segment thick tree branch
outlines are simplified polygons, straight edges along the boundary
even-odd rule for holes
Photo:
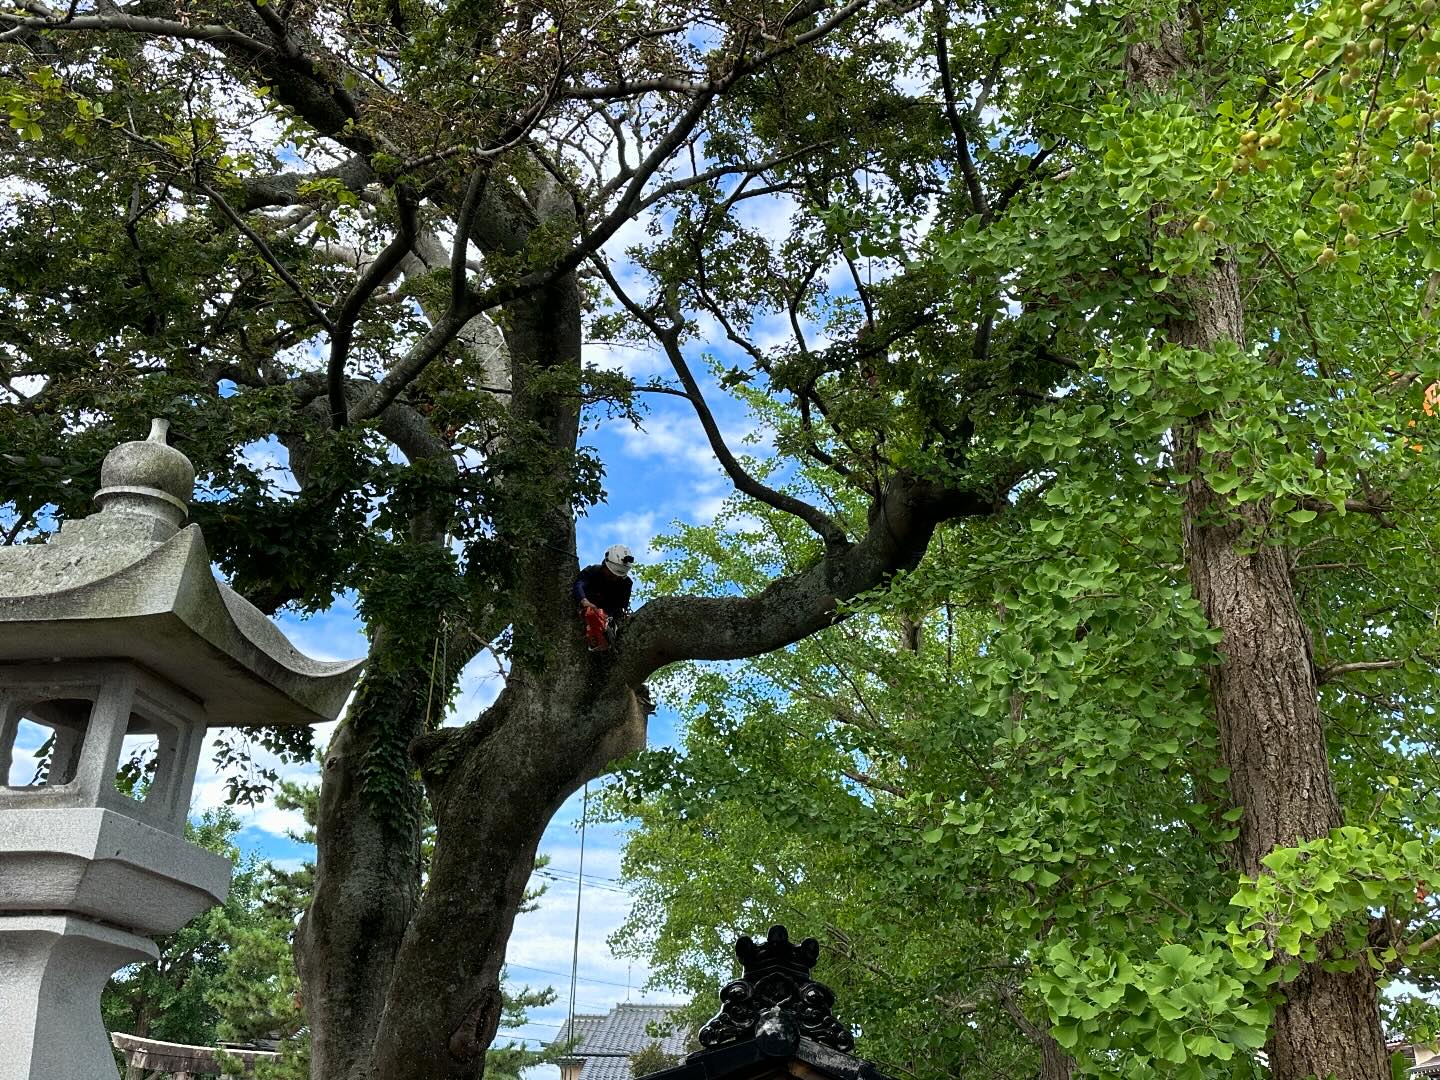
[[[634,615],[617,645],[617,663],[632,686],[669,664],[692,659],[742,659],[782,648],[835,622],[838,604],[885,583],[896,571],[911,569],[919,562],[936,527],[947,519],[1000,513],[1006,508],[1003,480],[987,491],[956,491],[900,472],[891,478],[875,508],[865,537],[842,552],[830,553],[807,569],[777,579],[756,595],[743,597],[663,597],[650,601]]]
[[[396,235],[365,270],[338,306],[331,334],[331,349],[327,373],[327,382],[331,424],[334,429],[340,430],[347,422],[348,406],[345,390],[345,368],[353,338],[356,321],[373,292],[394,273],[410,250],[415,238],[417,225],[414,193],[404,184],[395,188],[398,225]]]
[[[847,768],[841,768],[842,774],[849,779],[869,789],[883,791],[898,798],[904,799],[910,797],[907,789],[881,780],[870,774]]]
[[[468,265],[466,257],[476,214],[487,184],[489,171],[482,168],[474,171],[470,176],[457,218],[454,241],[450,259],[450,306],[453,310],[463,304],[466,294]]]
[[[1359,513],[1373,516],[1382,527],[1392,529],[1398,527],[1387,517],[1388,503],[1346,498],[1343,509],[1347,513]],[[1313,498],[1303,498],[1298,501],[1302,508],[1318,512],[1333,512],[1336,508],[1331,502]]]
[[[337,179],[350,191],[358,193],[378,179],[368,160],[357,154],[336,166],[309,173],[287,173],[246,177],[241,180],[244,195],[237,208],[243,211],[251,211],[272,206],[289,206],[305,202],[306,198],[299,193],[300,186],[320,180]]]
[[[133,33],[237,47],[256,55],[270,52],[273,46],[232,28],[213,24],[194,24],[165,19],[140,17],[117,12],[109,14],[68,18],[62,16],[42,17],[0,12],[0,22],[15,28],[0,34],[0,41],[11,40],[35,31],[74,32],[101,31]]]

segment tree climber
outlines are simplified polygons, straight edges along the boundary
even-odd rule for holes
[[[584,622],[590,651],[607,651],[613,642],[616,620],[628,612],[633,585],[629,575],[635,560],[629,549],[616,543],[606,550],[602,563],[588,566],[579,571],[571,593],[579,604],[579,613]]]

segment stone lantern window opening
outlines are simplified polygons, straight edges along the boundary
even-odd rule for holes
[[[57,701],[23,704],[16,708],[14,718],[4,722],[5,743],[0,749],[0,771],[8,777],[5,786],[15,789],[63,786],[74,780],[85,726],[93,702],[82,699],[62,699]]]
[[[172,834],[182,835],[205,730],[200,702],[129,661],[103,661],[59,668],[41,664],[0,665],[0,772],[8,781],[0,791],[0,809],[8,805],[99,806],[119,810]],[[11,775],[22,724],[46,729],[54,736],[45,762],[18,785]]]

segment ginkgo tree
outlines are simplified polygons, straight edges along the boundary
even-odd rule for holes
[[[1213,807],[1208,905],[1144,920],[1170,940],[1140,962],[1117,942],[1075,941],[1061,919],[1047,925],[1031,989],[1045,998],[1056,1036],[1095,1072],[1225,1073],[1261,1046],[1276,1077],[1389,1075],[1377,988],[1397,974],[1428,984],[1438,939],[1429,888],[1436,875],[1433,745],[1437,607],[1430,571],[1436,545],[1434,304],[1427,154],[1412,132],[1428,123],[1429,12],[1371,5],[1340,16],[1269,5],[1219,9],[1184,4],[1179,11],[1067,11],[1061,31],[1033,34],[1005,56],[1052,95],[1045,125],[1023,135],[1069,145],[1065,171],[995,224],[979,211],[914,255],[894,246],[894,259],[931,257],[960,281],[990,281],[1009,311],[1004,333],[1026,334],[1074,374],[1060,394],[992,447],[1042,462],[1034,522],[1037,572],[991,596],[1000,609],[983,655],[1010,666],[981,712],[1011,719],[1002,746],[1017,736],[1051,772],[1048,805],[1067,808],[1088,731],[1067,670],[1085,661],[1099,643],[1087,601],[1176,587],[1189,616],[1165,629],[1151,669],[1119,692],[1143,699],[1135,732],[1104,723],[1094,744],[1128,753],[1136,732],[1151,734],[1145,753],[1175,756],[1177,791],[1193,805],[1157,818],[1152,842],[1183,826],[1202,840]],[[926,833],[939,846],[991,826],[974,794],[950,798]],[[967,527],[959,568],[920,595],[949,602],[980,575],[986,548]],[[1408,108],[1411,134],[1362,142],[1354,135],[1397,94],[1385,124]],[[1364,50],[1342,42],[1312,70],[1294,73],[1290,61],[1386,19]],[[992,146],[1016,136],[1004,95],[990,95]],[[1021,864],[1015,880],[1056,885],[1066,874]],[[1139,557],[1159,576],[1137,581],[1125,568]],[[1101,553],[1070,546],[1098,528]],[[1174,739],[1170,726],[1185,717],[1202,726]],[[1167,687],[1179,675],[1197,704]],[[1147,1019],[1146,994],[1167,998]],[[1054,728],[1034,723],[1049,708]]]

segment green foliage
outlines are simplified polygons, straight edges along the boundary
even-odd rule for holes
[[[222,1015],[212,996],[227,977],[229,935],[239,929],[249,932],[258,926],[256,906],[265,888],[266,869],[254,859],[243,860],[233,840],[241,825],[231,810],[208,811],[198,823],[187,824],[187,839],[238,863],[226,904],[205,913],[174,934],[160,940],[159,961],[124,969],[111,980],[102,997],[102,1012],[107,1029],[151,1038],[193,1045],[214,1045],[222,1025]]]
[[[675,1054],[667,1053],[660,1042],[656,1039],[629,1057],[629,1066],[631,1075],[634,1080],[640,1080],[644,1077],[665,1070],[678,1064],[684,1059],[684,1054]]]
[[[856,606],[849,621],[787,650],[725,671],[674,674],[662,695],[682,703],[685,753],[643,753],[609,795],[612,811],[640,818],[623,866],[641,901],[614,943],[649,956],[662,980],[700,994],[727,970],[730,942],[777,919],[823,940],[821,978],[837,987],[842,1016],[864,1032],[863,1054],[924,1077],[1027,1068],[1037,1050],[1016,1009],[1093,1075],[1213,1077],[1257,1075],[1276,994],[1303,959],[1372,967],[1424,989],[1435,986],[1435,802],[1432,745],[1435,710],[1433,591],[1417,590],[1438,529],[1431,493],[1418,487],[1410,447],[1382,435],[1415,404],[1241,352],[1110,348],[1077,386],[1000,443],[1044,463],[1043,477],[1019,492],[1011,515],[945,530],[917,569]],[[1205,673],[1224,646],[1189,592],[1179,516],[1187,475],[1168,445],[1176,416],[1212,414],[1207,480],[1237,507],[1264,501],[1275,513],[1249,543],[1286,545],[1294,557],[1321,673],[1335,773],[1351,824],[1322,840],[1275,851],[1258,883],[1235,880],[1225,850],[1239,832],[1210,716]],[[810,557],[812,542],[784,516],[738,501],[710,528],[689,528],[664,541],[666,565],[650,572],[658,589],[749,589]],[[1350,509],[1355,474],[1390,492],[1391,523]],[[1403,992],[1386,999],[1396,1029],[1428,1031],[1434,1012]],[[1344,659],[1374,650],[1407,659],[1341,674]],[[796,485],[824,483],[814,470]]]
[[[1382,819],[1376,825],[1343,827],[1320,839],[1276,850],[1263,860],[1269,873],[1244,881],[1231,901],[1240,914],[1229,926],[1232,953],[1241,965],[1257,972],[1278,956],[1281,977],[1294,970],[1289,961],[1333,963],[1345,971],[1362,962],[1383,973],[1422,956],[1422,940],[1392,938],[1377,944],[1370,941],[1368,912],[1379,909],[1399,915],[1409,924],[1411,912],[1426,910],[1431,883],[1440,880],[1440,864],[1432,834],[1408,840],[1406,822]],[[1344,931],[1339,942],[1326,938],[1334,927]]]

